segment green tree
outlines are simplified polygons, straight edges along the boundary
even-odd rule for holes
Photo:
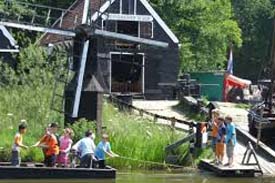
[[[236,47],[240,47],[242,43],[241,36],[241,30],[236,22],[233,18],[233,14],[230,0],[155,0],[151,0],[152,5],[153,5],[176,34],[179,38],[182,44],[181,49],[181,67],[182,71],[195,71],[224,69],[227,58],[227,49],[232,42]]]
[[[270,0],[232,0],[233,5],[236,19],[237,19],[242,30],[243,47],[234,54],[234,67],[237,75],[255,80],[259,79],[261,77],[269,77],[266,68],[270,68],[270,55],[272,36],[272,25],[274,10],[274,3]]]

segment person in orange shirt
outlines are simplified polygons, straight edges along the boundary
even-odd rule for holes
[[[48,129],[47,132],[33,147],[39,147],[43,148],[44,158],[44,163],[46,167],[55,167],[56,163],[56,160],[59,153],[59,149],[58,140],[55,134],[57,130],[58,126],[56,123],[52,123]]]
[[[11,162],[12,166],[18,166],[19,168],[21,161],[20,152],[21,148],[28,149],[28,146],[24,145],[23,142],[23,135],[26,133],[27,129],[27,125],[25,123],[21,123],[18,128],[18,132],[16,134],[14,138],[14,143],[12,147],[12,155]]]
[[[213,109],[215,110],[212,110],[212,134],[211,132],[212,138],[212,148],[215,155],[215,160],[213,161],[217,161],[216,146],[217,141],[218,129],[218,123],[219,113],[217,109]]]

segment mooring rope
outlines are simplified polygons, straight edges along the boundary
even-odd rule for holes
[[[181,168],[185,168],[187,167],[179,165],[166,163],[164,162],[165,163],[151,161],[145,160],[141,160],[133,158],[122,156],[117,157],[123,159],[128,160],[135,161],[144,163],[154,165],[160,165],[166,167],[170,167]]]

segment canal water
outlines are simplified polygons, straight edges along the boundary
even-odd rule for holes
[[[219,178],[214,176],[210,174],[190,173],[182,173],[172,174],[160,172],[156,173],[148,172],[146,173],[118,173],[116,180],[4,180],[0,181],[0,183],[39,183],[95,183],[275,183],[275,178],[265,178],[261,177],[255,178]]]

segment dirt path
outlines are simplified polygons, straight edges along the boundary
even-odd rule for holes
[[[184,114],[179,111],[175,110],[174,107],[175,106],[179,103],[179,101],[173,100],[156,100],[152,101],[140,100],[134,100],[132,105],[140,109],[143,109],[149,112],[159,115],[169,117],[169,118],[174,117],[177,119],[183,120],[187,120],[187,119],[184,115]],[[189,126],[178,123],[176,123],[175,127],[180,129],[187,130],[185,131],[189,130]],[[163,124],[170,125],[170,122],[165,120],[160,120],[160,119],[156,122]]]

